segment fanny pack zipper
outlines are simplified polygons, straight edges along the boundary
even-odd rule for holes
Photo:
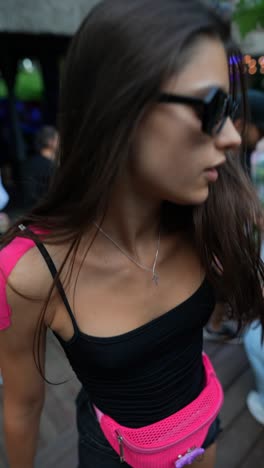
[[[124,449],[123,436],[121,436],[117,431],[116,434],[117,432],[117,436],[119,447],[120,459],[120,463],[124,463],[125,461],[124,453]]]

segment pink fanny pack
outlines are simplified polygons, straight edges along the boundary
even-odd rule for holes
[[[203,353],[203,361],[205,372],[205,387],[197,398],[181,410],[174,414],[164,419],[150,425],[136,429],[123,426],[119,424],[110,417],[102,413],[98,408],[94,407],[99,424],[106,438],[112,447],[120,455],[120,464],[125,462],[134,468],[181,468],[192,463],[205,452],[201,447],[206,438],[210,426],[218,414],[223,402],[223,390],[210,361],[207,355]]]

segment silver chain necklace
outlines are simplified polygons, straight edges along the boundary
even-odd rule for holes
[[[120,245],[109,236],[95,221],[94,224],[100,232],[118,248],[127,258],[143,270],[148,271],[152,273],[152,280],[157,286],[159,281],[159,276],[155,271],[159,253],[160,246],[161,230],[159,229],[158,239],[157,244],[157,248],[152,268],[150,268],[140,263],[131,256],[124,250],[120,246]]]

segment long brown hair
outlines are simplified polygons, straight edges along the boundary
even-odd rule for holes
[[[44,236],[45,242],[60,243],[66,241],[70,243],[69,250],[58,273],[59,278],[69,256],[73,262],[81,239],[92,223],[107,208],[107,201],[120,167],[129,156],[134,134],[145,109],[155,101],[163,83],[178,71],[191,58],[192,46],[199,35],[203,35],[221,40],[230,58],[230,77],[231,93],[235,96],[239,88],[243,95],[243,65],[241,56],[230,38],[230,25],[200,0],[106,0],[99,3],[85,19],[72,41],[64,68],[61,86],[59,113],[60,151],[58,168],[46,199],[12,227],[3,239],[3,246],[18,234],[18,223],[35,226],[50,233]],[[233,317],[241,324],[259,317],[264,326],[263,302],[261,287],[264,276],[263,265],[259,258],[260,248],[260,233],[259,222],[262,216],[257,198],[237,159],[228,154],[228,161],[220,170],[219,181],[212,187],[208,201],[199,207],[189,208],[170,206],[163,219],[169,229],[174,227],[176,213],[191,214],[183,217],[192,226],[198,251],[208,277],[226,300],[231,304]],[[40,324],[51,294],[51,290],[40,319]],[[221,274],[215,274],[220,267]]]

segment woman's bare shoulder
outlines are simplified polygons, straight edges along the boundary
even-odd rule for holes
[[[46,297],[53,280],[53,279],[45,261],[36,246],[34,246],[22,255],[16,263],[8,278],[8,285],[19,292],[20,294],[34,298],[44,299]]]
[[[33,317],[37,318],[43,307],[48,297],[53,280],[52,276],[44,259],[36,246],[33,242],[27,245],[20,242],[11,244],[5,247],[1,251],[0,268],[2,271],[0,281],[4,282],[2,290],[4,296],[1,300],[1,308],[0,315],[9,315],[11,324],[15,318],[22,313],[24,320],[27,317],[31,321]],[[58,291],[54,290],[51,299],[52,299],[47,310],[47,317],[54,308],[54,300]],[[58,258],[56,247],[49,246],[48,249],[50,253],[51,257]]]

